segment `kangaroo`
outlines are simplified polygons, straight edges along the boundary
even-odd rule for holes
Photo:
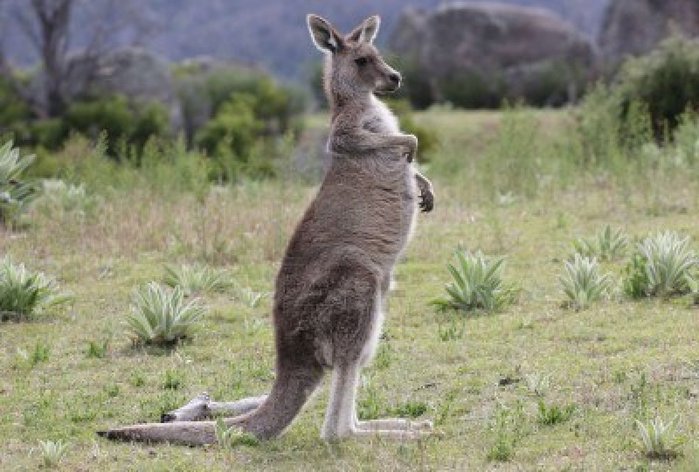
[[[415,422],[404,419],[359,421],[356,411],[356,396],[360,371],[372,358],[381,330],[384,306],[391,283],[392,271],[411,235],[418,206],[425,212],[433,210],[434,198],[431,183],[416,171],[412,163],[418,146],[415,136],[400,133],[396,118],[374,94],[395,91],[400,85],[401,75],[386,64],[373,44],[380,25],[379,16],[371,16],[344,37],[326,20],[316,15],[308,15],[307,22],[314,45],[326,54],[324,85],[333,116],[328,144],[331,162],[317,195],[308,208],[290,240],[277,277],[273,311],[276,354],[276,376],[270,395],[242,400],[249,412],[223,420],[227,427],[236,427],[261,439],[275,438],[289,426],[320,383],[326,370],[332,369],[331,391],[321,435],[327,441],[357,436],[380,435],[392,438],[414,439],[430,432],[432,426],[429,421]],[[111,439],[174,442],[195,445],[216,443],[215,423],[211,421],[177,421],[129,426],[98,433]]]

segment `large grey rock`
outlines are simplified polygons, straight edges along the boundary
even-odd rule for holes
[[[168,110],[173,128],[178,129],[182,126],[182,114],[179,101],[176,94],[169,64],[152,53],[138,48],[128,48],[110,52],[97,58],[89,58],[78,55],[71,60],[71,77],[67,84],[67,96],[72,100],[83,98],[92,95],[103,96],[113,94],[124,95],[129,101],[142,103],[155,102],[160,103]]]
[[[606,12],[598,42],[605,63],[613,67],[621,62],[626,56],[644,54],[651,50],[674,29],[691,37],[699,35],[699,0],[612,0]]]
[[[491,87],[490,93],[499,91],[506,97],[515,98],[520,97],[533,99],[540,102],[561,101],[561,97],[546,97],[546,87],[556,81],[560,90],[562,82],[567,95],[575,95],[574,86],[585,80],[593,68],[595,61],[595,50],[590,40],[568,23],[546,10],[499,3],[481,3],[459,2],[445,5],[432,12],[409,10],[404,12],[389,41],[390,49],[416,63],[422,74],[430,78],[436,100],[445,93],[445,83],[452,82],[460,77],[471,78],[463,81],[463,87],[475,87],[474,80],[481,87]],[[529,98],[530,94],[543,95]]]

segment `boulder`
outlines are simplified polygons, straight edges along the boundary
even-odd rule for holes
[[[476,3],[461,2],[444,5],[431,13],[410,9],[404,12],[389,40],[389,48],[415,65],[421,75],[429,77],[434,100],[473,101],[473,106],[498,106],[503,98],[523,98],[531,103],[555,105],[573,99],[577,89],[588,79],[594,67],[596,55],[591,41],[574,27],[547,10],[499,3]],[[468,102],[455,104],[469,106]],[[479,99],[488,99],[480,104]]]
[[[640,55],[648,52],[675,30],[691,37],[699,36],[699,0],[611,0],[606,12],[598,41],[604,63],[614,69],[628,55]]]

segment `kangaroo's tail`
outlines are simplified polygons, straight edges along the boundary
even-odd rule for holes
[[[256,410],[240,416],[224,419],[225,427],[239,427],[242,431],[250,433],[262,440],[271,439],[281,434],[291,423],[321,380],[323,372],[321,365],[294,369],[280,369],[272,390],[266,400]],[[166,442],[190,445],[201,445],[216,443],[216,423],[212,421],[182,421],[166,423],[147,423],[101,431],[96,434],[109,439],[125,441]]]

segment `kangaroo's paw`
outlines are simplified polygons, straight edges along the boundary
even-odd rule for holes
[[[431,211],[434,207],[434,195],[431,189],[422,189],[420,195],[419,208],[420,206],[421,211],[426,213]]]

